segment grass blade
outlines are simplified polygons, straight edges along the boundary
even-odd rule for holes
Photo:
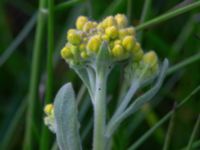
[[[194,54],[196,55],[192,56],[185,60],[169,68],[167,72],[167,75],[171,74],[176,71],[183,68],[184,67],[195,62],[200,60],[200,53],[197,53],[199,54]]]
[[[140,20],[140,24],[144,23],[147,19],[149,10],[151,5],[151,0],[145,0],[143,8],[142,13]],[[142,41],[143,33],[143,31],[142,31],[138,33],[138,40],[141,41]]]
[[[66,9],[72,6],[73,6],[78,3],[84,0],[69,0],[71,1],[67,1],[57,5],[56,7],[55,5],[55,11],[58,12],[60,11],[61,12]]]
[[[173,112],[173,110],[172,110],[166,114],[157,124],[150,129],[144,134],[133,144],[127,149],[130,150],[134,150],[138,148],[142,143],[144,143],[145,140],[150,137],[152,133],[164,123],[172,116]],[[177,105],[176,109],[181,108],[183,105],[184,104],[189,100],[191,99],[191,97],[200,91],[200,85],[192,91],[182,102]]]
[[[53,60],[54,42],[54,0],[48,0],[48,39],[47,37],[48,42],[47,59],[47,74],[46,91],[45,100],[45,104],[52,102],[53,96],[52,97],[53,89]],[[40,141],[40,149],[43,150],[49,150],[50,148],[50,144],[51,134],[48,128],[42,122],[42,133]]]
[[[176,104],[175,104],[173,108],[173,109],[170,121],[169,120],[169,124],[167,132],[164,143],[163,150],[168,150],[169,148],[170,141],[171,139],[170,140],[172,133],[172,132],[174,125],[175,118]]]
[[[12,120],[9,125],[10,125],[7,130],[5,134],[5,136],[4,134],[2,140],[0,144],[0,149],[8,149],[10,143],[13,136],[14,136],[14,132],[17,130],[17,126],[20,122],[20,120],[25,111],[25,109],[27,105],[27,103],[26,98],[25,98],[20,105],[18,109],[15,113],[14,118],[13,116]]]
[[[28,22],[17,36],[15,39],[10,45],[4,52],[0,57],[0,66],[2,66],[9,58],[12,54],[17,48],[24,40],[28,35],[33,28],[35,24],[36,20],[36,16],[38,15],[34,14]]]
[[[189,141],[187,148],[187,150],[191,150],[192,149],[192,145],[195,137],[198,132],[198,130],[200,123],[200,113],[199,115],[196,122],[193,130],[190,138]]]
[[[170,12],[157,17],[138,26],[136,27],[136,31],[142,30],[151,26],[156,25],[163,22],[168,20],[172,18],[187,12],[196,8],[200,7],[200,1],[196,1],[198,2],[195,2],[189,5],[182,7]]]
[[[29,86],[28,105],[26,123],[25,133],[23,149],[25,150],[29,150],[33,149],[32,132],[35,116],[35,108],[36,102],[38,98],[38,90],[39,80],[40,70],[41,60],[42,48],[42,44],[44,40],[43,35],[44,37],[45,21],[46,23],[45,16],[42,11],[39,11],[38,14],[36,32],[35,37],[35,41],[34,45],[32,61],[31,70],[30,84]],[[39,8],[40,10],[45,9],[46,5],[46,1],[44,0],[40,0],[39,4]]]

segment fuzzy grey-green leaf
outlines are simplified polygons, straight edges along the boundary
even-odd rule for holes
[[[55,98],[54,105],[55,113],[56,133],[57,142],[60,149],[61,150],[80,150],[82,149],[81,146],[80,138],[78,130],[79,130],[79,123],[77,117],[77,104],[76,104],[74,91],[72,87],[71,83],[66,83],[68,84],[63,85],[58,92]]]

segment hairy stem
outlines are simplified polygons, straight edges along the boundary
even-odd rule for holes
[[[98,72],[96,78],[96,86],[94,100],[94,130],[93,135],[94,133],[93,140],[93,150],[104,150],[105,148],[105,139],[104,135],[105,131],[105,127],[106,111],[106,75],[102,72]]]

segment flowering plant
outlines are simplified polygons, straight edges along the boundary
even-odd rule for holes
[[[67,33],[67,42],[61,52],[62,57],[78,75],[82,80],[84,84],[87,88],[91,99],[94,111],[93,150],[101,150],[108,149],[112,146],[110,142],[113,134],[124,119],[132,114],[142,107],[144,103],[148,102],[158,91],[164,79],[168,65],[168,61],[166,58],[160,66],[158,58],[154,51],[144,52],[140,44],[136,39],[136,35],[134,27],[128,25],[128,21],[125,15],[121,14],[107,17],[99,23],[89,20],[87,17],[83,16],[78,17],[76,24],[76,29],[70,29]],[[48,104],[45,108],[46,117],[45,118],[45,124],[49,126],[50,130],[56,133],[57,141],[60,149],[63,150],[69,149],[76,150],[81,149],[81,141],[79,135],[79,125],[77,117],[77,104],[76,104],[74,91],[71,84],[69,82],[59,90],[55,98],[54,104]],[[119,98],[120,103],[115,112],[108,121],[106,120],[107,98],[106,92],[107,86],[107,80],[110,73],[116,64],[124,63],[125,61],[127,65],[124,69],[124,79],[123,83],[125,83],[127,88]],[[143,94],[131,101],[137,91],[147,85],[153,82],[156,79],[155,85]]]

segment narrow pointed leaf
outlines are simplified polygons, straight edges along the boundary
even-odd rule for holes
[[[140,109],[143,104],[147,102],[157,93],[161,86],[163,81],[166,74],[166,72],[168,68],[168,61],[166,58],[163,63],[163,65],[158,79],[157,82],[153,88],[152,88],[144,94],[136,99],[125,111],[114,120],[113,120],[110,122],[109,122],[106,133],[106,136],[109,137],[111,136],[120,124],[122,121],[130,115],[137,111],[139,109]]]

